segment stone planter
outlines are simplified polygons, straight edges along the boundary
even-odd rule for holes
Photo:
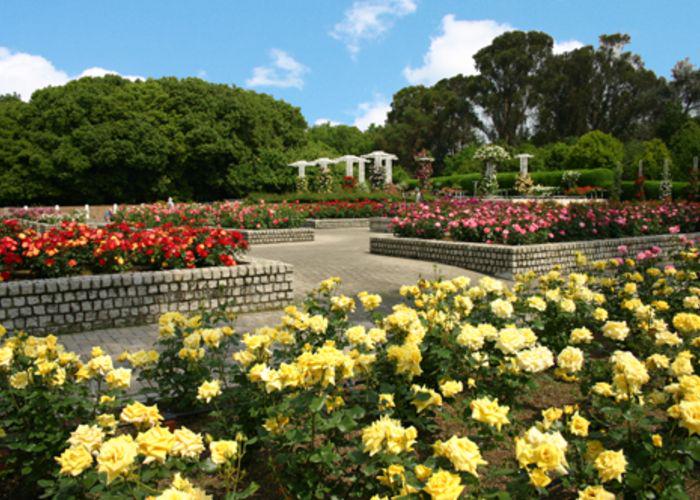
[[[250,245],[284,243],[314,241],[314,232],[313,228],[303,227],[301,228],[273,229],[232,229],[243,234]]]
[[[646,250],[655,245],[661,248],[666,255],[681,248],[679,235],[662,235],[609,239],[513,246],[508,245],[402,238],[391,236],[378,236],[370,238],[370,253],[437,262],[464,268],[507,279],[511,279],[517,274],[529,271],[546,272],[557,264],[566,272],[575,268],[575,258],[577,253],[582,253],[591,261],[619,257],[618,246],[623,245],[627,246],[630,256],[635,256],[638,252]],[[684,235],[691,238],[700,238],[700,232]]]
[[[392,219],[388,217],[373,217],[369,219],[370,223],[370,232],[385,233],[390,233],[391,231],[390,225]]]
[[[192,312],[202,307],[211,308],[232,302],[232,311],[243,312],[280,308],[289,304],[293,299],[292,266],[282,262],[260,259],[246,258],[247,262],[231,267],[214,267],[194,269],[182,269],[13,281],[0,283],[0,323],[9,329],[40,333],[64,333],[153,323],[163,313],[169,311]]]
[[[304,227],[309,227],[317,229],[327,229],[350,228],[369,228],[369,218],[351,218],[345,219],[339,218],[337,219],[307,219]]]

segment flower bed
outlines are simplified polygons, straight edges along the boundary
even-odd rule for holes
[[[556,266],[565,273],[577,267],[577,255],[582,255],[589,259],[610,259],[619,257],[621,247],[633,256],[653,249],[667,256],[683,247],[685,238],[696,239],[700,238],[700,233],[691,233],[678,235],[659,235],[627,238],[605,239],[525,245],[509,245],[423,239],[419,238],[402,238],[391,236],[370,237],[370,253],[389,256],[437,262],[476,271],[506,279],[510,279],[519,274],[532,271],[539,272],[547,271]]]
[[[209,204],[178,204],[172,207],[161,204],[146,205],[125,209],[114,215],[114,222],[127,222],[131,224],[143,224],[147,227],[154,227],[169,223],[175,225],[185,225],[197,227],[211,226],[240,229],[285,229],[303,227],[305,219],[362,219],[374,216],[395,215],[405,207],[403,203],[368,200],[356,201],[323,201],[311,203],[272,203],[260,202],[256,204],[247,204],[239,202],[228,202]]]
[[[482,201],[474,199],[454,206],[423,204],[392,221],[394,234],[403,237],[434,239],[449,239],[457,241],[519,245],[553,242],[576,241],[609,238],[700,231],[700,203],[628,203],[620,204],[582,203],[563,206],[549,203],[513,203],[501,201]]]
[[[234,266],[222,266],[199,269],[181,269],[86,276],[73,276],[61,278],[23,280],[0,283],[0,320],[9,328],[31,332],[45,333],[49,332],[62,333],[147,324],[157,321],[159,315],[167,311],[191,312],[203,307],[212,308],[229,302],[232,311],[244,312],[282,308],[293,299],[292,267],[281,262],[258,259],[249,259]]]
[[[247,242],[239,232],[220,229],[165,226],[149,229],[140,228],[123,223],[98,228],[76,223],[64,222],[43,232],[23,228],[18,221],[9,219],[0,222],[0,277],[4,280],[122,272],[132,270],[152,270],[236,265],[238,255],[247,248]]]
[[[698,248],[688,246],[667,265],[657,256],[586,263],[567,277],[558,272],[521,277],[512,289],[489,277],[472,284],[465,276],[446,281],[421,280],[400,290],[404,300],[385,316],[375,313],[382,297],[362,292],[355,298],[338,293],[339,279],[325,280],[300,307],[288,307],[277,326],[237,334],[225,313],[165,314],[160,318],[158,346],[152,351],[125,352],[115,360],[96,347],[85,361],[59,347],[56,337],[9,336],[0,348],[1,445],[9,447],[1,477],[13,497],[124,497],[204,495],[203,489],[217,497],[245,498],[261,484],[260,498],[378,498],[402,496],[451,500],[459,498],[687,498],[698,486],[697,468],[700,461],[700,300]],[[212,413],[187,422],[163,422],[165,408]],[[134,378],[157,397],[136,402],[125,392]],[[372,325],[351,323],[350,314],[362,306],[372,317]]]

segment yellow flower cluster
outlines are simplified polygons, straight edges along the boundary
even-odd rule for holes
[[[403,452],[411,452],[417,437],[417,430],[412,426],[407,428],[403,428],[400,421],[389,417],[385,415],[362,430],[362,440],[365,452],[372,456],[382,451],[392,454],[397,455]]]

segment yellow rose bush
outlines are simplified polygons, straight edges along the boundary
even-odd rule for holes
[[[109,412],[123,401],[124,391],[130,385],[131,373],[128,369],[115,367],[112,358],[104,354],[100,348],[93,348],[89,359],[83,359],[75,353],[67,351],[56,336],[36,337],[21,332],[11,336],[0,326],[0,407],[1,422],[0,447],[7,450],[0,476],[6,491],[13,492],[15,496],[34,496],[37,491],[37,480],[49,477],[56,464],[54,457],[70,436],[76,424],[88,423],[96,413]],[[69,473],[76,473],[87,461],[86,453],[76,452],[61,466]],[[80,432],[70,439],[80,440],[90,447],[102,430],[79,425]]]
[[[287,307],[276,325],[238,334],[223,311],[186,316],[171,312],[161,317],[158,353],[134,352],[120,357],[134,371],[128,374],[99,352],[66,375],[99,381],[107,391],[122,391],[132,377],[144,382],[147,399],[128,403],[117,398],[105,414],[79,421],[63,438],[64,446],[54,454],[59,484],[84,488],[91,480],[110,493],[133,489],[164,498],[202,495],[208,474],[218,481],[212,492],[246,495],[242,456],[246,444],[248,459],[262,467],[261,478],[276,487],[278,496],[292,498],[415,498],[452,499],[469,497],[560,498],[683,498],[700,460],[700,317],[696,306],[700,293],[698,249],[689,243],[677,256],[664,256],[657,251],[596,262],[577,257],[579,267],[568,275],[558,271],[518,276],[512,285],[488,277],[472,282],[467,278],[421,280],[400,290],[402,299],[385,313],[377,312],[383,298],[366,292],[344,296],[339,278],[326,279],[302,304]],[[16,348],[0,352],[0,368],[17,392],[34,378],[52,379],[51,359],[32,362],[31,375],[15,369]],[[179,408],[202,412],[194,428],[168,428],[158,408]],[[251,440],[232,439],[241,432]]]

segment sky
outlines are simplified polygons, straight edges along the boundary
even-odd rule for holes
[[[408,85],[428,85],[457,74],[475,74],[473,54],[503,32],[516,29],[545,31],[555,39],[555,51],[565,51],[584,45],[596,45],[599,34],[621,32],[633,37],[629,49],[641,55],[647,67],[667,78],[674,63],[688,56],[694,65],[700,65],[699,0],[242,0],[0,0],[0,93],[17,92],[27,101],[34,90],[51,85],[61,85],[75,78],[116,73],[128,78],[197,77],[213,82],[230,84],[270,94],[301,108],[309,124],[325,122],[355,125],[362,129],[384,121],[393,93]]]

